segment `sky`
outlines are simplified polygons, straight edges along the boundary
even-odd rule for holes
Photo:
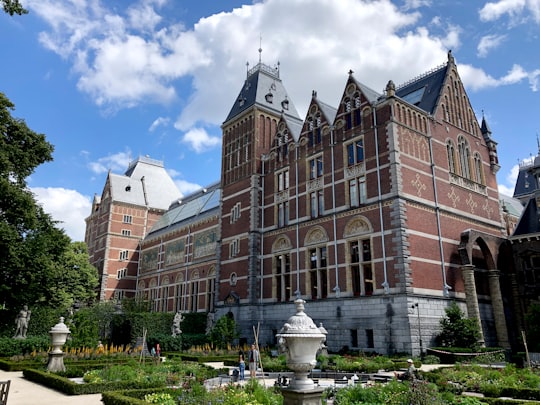
[[[44,134],[55,147],[52,161],[39,166],[27,181],[37,200],[75,242],[84,240],[85,218],[90,214],[93,195],[102,193],[108,171],[123,175],[132,159],[147,155],[162,162],[184,196],[219,180],[221,163],[221,126],[241,89],[248,68],[261,61],[270,66],[280,65],[280,77],[302,118],[315,89],[319,100],[337,107],[351,68],[357,80],[382,94],[388,80],[401,84],[446,63],[448,50],[452,52],[478,120],[485,116],[496,141],[501,168],[497,175],[500,192],[512,196],[519,163],[538,153],[538,117],[540,76],[540,0],[369,0],[256,0],[21,0],[30,13],[23,16],[0,14],[0,90],[15,104],[14,117],[23,119],[33,131]]]

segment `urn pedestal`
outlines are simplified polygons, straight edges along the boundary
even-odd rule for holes
[[[304,309],[305,300],[299,299],[295,300],[296,314],[290,317],[276,336],[280,350],[286,354],[287,362],[287,367],[294,372],[294,377],[288,387],[282,388],[282,393],[284,397],[284,405],[318,405],[322,403],[321,398],[323,389],[315,386],[312,379],[307,377],[316,364],[316,354],[322,348],[325,341],[327,332],[322,325],[318,328],[309,316],[305,314]]]
[[[62,347],[65,343],[70,332],[69,328],[64,324],[64,319],[62,316],[59,323],[52,327],[49,333],[51,338],[51,343],[52,349],[49,353],[49,359],[47,367],[47,370],[53,372],[65,371],[64,358],[64,352],[62,351]]]

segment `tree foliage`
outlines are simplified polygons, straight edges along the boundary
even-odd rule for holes
[[[4,94],[0,93],[0,253],[0,294],[3,311],[0,320],[0,328],[5,332],[11,328],[17,312],[24,305],[28,305],[30,310],[34,311],[39,307],[53,307],[63,312],[75,302],[90,300],[97,285],[97,271],[90,264],[84,243],[79,242],[72,244],[70,239],[51,217],[36,201],[34,196],[28,187],[26,181],[39,165],[52,160],[53,146],[46,141],[45,135],[32,131],[22,119],[14,118],[11,114],[15,107]],[[31,323],[28,334],[32,333]]]
[[[1,0],[1,3],[3,7],[5,13],[7,13],[12,16],[15,14],[22,15],[22,14],[26,14],[29,12],[20,4],[19,0]]]
[[[219,348],[225,348],[229,345],[233,344],[235,339],[239,338],[240,334],[236,322],[233,317],[228,314],[218,319],[213,327],[210,332],[210,340],[213,344]]]
[[[476,320],[465,317],[463,313],[454,301],[445,311],[447,315],[440,320],[441,332],[437,338],[439,346],[450,347],[474,348],[478,347],[478,341],[480,337],[480,333],[478,324]]]

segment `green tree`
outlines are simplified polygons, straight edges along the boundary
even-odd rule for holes
[[[1,3],[3,7],[5,13],[7,13],[12,16],[15,14],[22,15],[22,14],[26,14],[29,12],[20,4],[19,0],[1,0]]]
[[[236,322],[233,317],[228,314],[218,319],[214,326],[210,332],[210,341],[219,348],[226,348],[228,344],[233,344],[234,340],[240,336]]]
[[[6,308],[0,318],[0,330],[7,334],[11,330],[16,314],[25,303],[33,311],[38,307],[52,307],[64,311],[76,301],[86,301],[92,296],[97,283],[97,271],[90,266],[84,243],[71,244],[71,240],[50,216],[36,201],[34,196],[27,186],[26,180],[39,165],[52,160],[53,146],[45,140],[45,136],[29,129],[24,120],[15,118],[10,114],[15,107],[4,94],[0,93],[0,253],[0,293],[2,308]],[[29,333],[33,333],[30,324]]]
[[[478,342],[480,335],[479,327],[476,320],[465,317],[463,313],[454,301],[445,311],[447,315],[440,320],[441,332],[437,338],[439,346],[450,347],[474,348],[478,347]]]

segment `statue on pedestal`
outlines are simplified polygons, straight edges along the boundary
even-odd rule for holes
[[[172,330],[172,336],[175,337],[180,336],[182,332],[180,328],[183,318],[181,313],[177,312],[174,317],[173,321]]]
[[[28,309],[27,305],[24,305],[23,309],[20,310],[16,318],[15,322],[17,326],[14,338],[21,339],[25,339],[27,333],[29,320],[30,320],[31,313]]]

